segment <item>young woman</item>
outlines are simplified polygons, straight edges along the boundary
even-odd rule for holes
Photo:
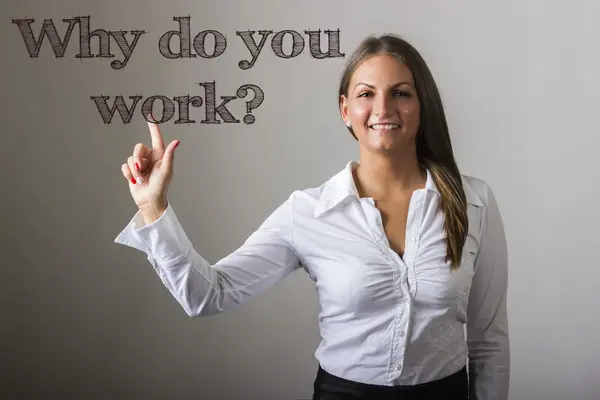
[[[320,366],[314,384],[314,399],[385,399],[504,400],[508,399],[510,356],[507,314],[507,251],[503,224],[494,195],[485,181],[461,175],[455,162],[441,98],[429,69],[417,50],[398,36],[367,37],[350,57],[339,86],[340,115],[359,145],[360,161],[353,161],[321,186],[293,192],[238,249],[212,266],[194,250],[167,199],[167,190],[173,175],[173,158],[177,140],[165,147],[157,125],[150,123],[152,149],[139,143],[122,170],[139,211],[115,241],[144,251],[167,287],[190,316],[205,316],[227,311],[274,285],[299,268],[304,268],[315,282],[321,307],[319,321],[322,340],[315,354]]]

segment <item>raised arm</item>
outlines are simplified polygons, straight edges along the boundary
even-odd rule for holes
[[[165,149],[158,127],[150,121],[150,129],[152,137],[152,150],[139,143],[135,148],[133,155],[122,167],[123,175],[127,178],[132,196],[139,210],[127,226],[114,241],[135,248],[145,253],[162,281],[189,316],[211,315],[223,312],[245,302],[252,296],[260,293],[284,278],[300,266],[293,244],[293,196],[281,204],[239,248],[213,265],[206,261],[193,247],[183,229],[171,205],[167,200],[167,188],[173,174],[173,154],[178,141],[174,141]]]

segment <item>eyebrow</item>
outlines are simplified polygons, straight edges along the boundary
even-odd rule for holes
[[[394,88],[399,86],[406,85],[413,87],[409,82],[399,82],[391,86]],[[360,82],[355,86],[355,88],[359,86],[359,85],[363,85],[368,87],[372,89],[375,89],[375,86],[366,83]]]

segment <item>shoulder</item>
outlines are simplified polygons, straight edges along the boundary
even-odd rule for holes
[[[495,202],[494,193],[488,182],[481,178],[470,175],[461,174],[463,184],[463,188],[468,202],[470,199],[472,203],[479,203],[478,206],[488,207],[490,204]]]
[[[328,180],[317,186],[301,188],[295,190],[289,195],[289,200],[293,206],[295,212],[298,212],[310,214],[314,214],[318,208],[322,200],[323,195],[330,182]]]
[[[307,187],[296,190],[290,195],[290,200],[293,205],[294,213],[317,217],[335,207],[349,197],[355,195],[355,190],[352,175],[353,162],[349,162],[343,169],[328,177],[316,186]]]
[[[498,232],[503,232],[503,218],[494,192],[489,184],[483,179],[467,175],[463,175],[462,177],[466,195],[468,200],[470,191],[471,196],[476,196],[479,203],[479,211],[477,212],[473,210],[480,222],[479,224],[481,232],[489,232],[491,230],[495,230]]]
[[[306,221],[306,217],[312,220],[318,208],[319,200],[326,184],[319,186],[293,190],[268,216],[262,224],[262,228],[277,226],[279,230],[280,228],[288,226],[291,230],[301,216],[302,220]]]

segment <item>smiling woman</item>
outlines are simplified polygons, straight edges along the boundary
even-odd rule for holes
[[[433,77],[417,50],[399,37],[390,35],[366,38],[351,57],[341,79],[339,91],[340,114],[360,147],[360,162],[350,161],[342,170],[320,186],[294,191],[239,248],[211,266],[193,247],[166,196],[173,173],[173,162],[177,139],[166,146],[157,124],[150,123],[152,148],[139,143],[121,169],[139,211],[115,241],[144,251],[165,285],[189,316],[208,316],[231,310],[271,287],[302,267],[315,282],[320,305],[319,326],[322,340],[315,353],[319,366],[314,385],[313,400],[353,399],[458,400],[507,400],[510,362],[506,301],[507,285],[507,257],[503,222],[491,188],[482,180],[460,174],[455,161],[441,100]]]
[[[389,171],[415,177],[418,182],[408,182],[405,192],[410,193],[411,185],[419,185],[424,182],[426,169],[430,169],[432,177],[442,193],[444,211],[448,214],[444,227],[449,233],[447,238],[448,256],[454,267],[459,265],[467,228],[466,201],[459,170],[454,159],[448,128],[439,92],[430,71],[422,57],[414,47],[400,38],[391,35],[380,38],[367,38],[352,55],[342,76],[339,90],[341,114],[353,136],[359,141],[363,165],[366,157],[380,160],[382,151],[394,165]],[[355,172],[359,184],[369,185],[370,179],[360,179],[365,169],[358,168]],[[363,190],[379,192],[383,189],[370,186]],[[403,234],[400,233],[399,248],[402,253]]]

